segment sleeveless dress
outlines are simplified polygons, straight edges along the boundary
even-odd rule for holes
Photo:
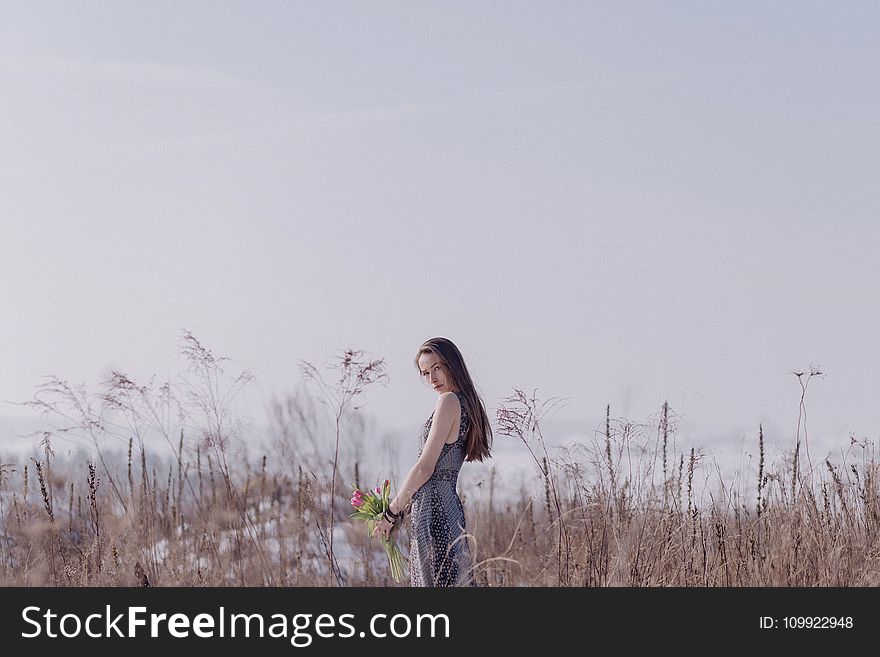
[[[465,533],[465,520],[463,507],[456,490],[457,478],[466,455],[466,438],[469,425],[469,418],[460,393],[456,392],[461,406],[460,428],[457,440],[450,444],[444,444],[433,473],[426,483],[413,495],[411,508],[410,547],[410,561],[411,585],[415,587],[434,587],[473,586],[472,561],[467,537]],[[420,438],[420,456],[425,445],[433,420],[433,412],[423,428]]]

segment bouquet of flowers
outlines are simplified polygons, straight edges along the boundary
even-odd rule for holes
[[[378,486],[373,490],[365,492],[353,486],[353,493],[350,504],[357,510],[349,517],[366,521],[368,534],[372,534],[375,524],[382,520],[384,511],[389,507],[391,498],[390,491],[390,482],[386,479],[383,486]],[[400,582],[403,574],[403,557],[394,538],[381,536],[380,539],[388,557],[392,575],[396,582]]]

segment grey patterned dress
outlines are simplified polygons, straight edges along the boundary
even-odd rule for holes
[[[443,446],[434,471],[429,479],[413,496],[411,509],[410,546],[410,561],[411,585],[415,587],[428,587],[473,586],[472,563],[467,537],[463,535],[465,531],[465,520],[463,507],[456,491],[457,478],[466,455],[466,438],[469,425],[469,418],[460,393],[456,392],[461,406],[460,430],[456,442]],[[424,448],[433,420],[433,413],[424,425],[420,440],[420,454]]]

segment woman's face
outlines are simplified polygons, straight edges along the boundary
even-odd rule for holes
[[[447,368],[436,353],[423,353],[418,360],[419,367],[423,381],[439,393],[454,391],[454,387],[452,379]]]

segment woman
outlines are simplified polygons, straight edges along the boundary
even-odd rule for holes
[[[415,361],[424,382],[432,387],[439,395],[435,409],[425,424],[421,433],[419,456],[390,505],[384,520],[377,524],[374,533],[387,535],[401,523],[404,510],[411,505],[410,573],[413,586],[457,586],[474,585],[472,560],[465,532],[464,510],[456,491],[458,473],[464,461],[480,461],[490,456],[492,433],[485,407],[475,388],[460,351],[450,340],[441,337],[428,340],[419,348]]]

